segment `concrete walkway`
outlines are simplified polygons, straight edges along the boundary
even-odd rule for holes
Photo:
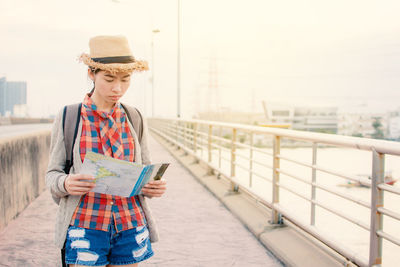
[[[168,180],[168,191],[162,198],[148,200],[158,223],[160,234],[160,241],[152,245],[156,255],[139,265],[141,266],[261,266],[281,266],[270,254],[236,218],[159,144],[151,137],[150,146],[153,162],[170,162],[171,164],[164,177]],[[57,207],[52,201],[50,195],[47,191],[42,194],[25,210],[0,233],[0,266],[58,266],[59,251],[53,244],[54,223]]]

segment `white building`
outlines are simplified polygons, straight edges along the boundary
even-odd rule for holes
[[[336,133],[338,128],[337,107],[324,107],[310,106],[306,107],[298,106],[292,106],[287,104],[269,103],[263,102],[264,111],[268,121],[272,124],[289,124],[291,129],[299,130],[323,132]]]

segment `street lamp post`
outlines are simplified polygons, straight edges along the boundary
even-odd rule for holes
[[[155,107],[154,103],[155,95],[155,88],[154,83],[155,79],[154,78],[155,74],[155,70],[154,61],[155,63],[154,56],[154,35],[160,32],[160,30],[156,29],[155,28],[152,32],[152,41],[151,45],[152,49],[152,65],[151,63],[152,70],[152,74],[151,78],[152,84],[152,117],[154,117],[155,113]]]
[[[177,47],[177,117],[179,118],[181,117],[180,102],[180,33],[181,29],[180,28],[180,23],[181,9],[180,11],[181,5],[180,0],[178,0],[178,22]]]

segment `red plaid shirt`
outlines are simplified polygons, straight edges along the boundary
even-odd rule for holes
[[[91,151],[113,157],[133,162],[134,158],[134,141],[129,128],[126,115],[118,102],[109,113],[98,111],[96,106],[88,93],[85,98],[82,107],[81,115],[82,121],[82,131],[80,145],[80,154],[82,162],[87,151]],[[76,226],[91,229],[107,231],[113,218],[117,231],[121,231],[131,229],[135,227],[142,226],[146,224],[145,218],[138,196],[128,197],[122,197],[99,193],[89,192],[81,197],[81,200],[74,213],[70,224]]]

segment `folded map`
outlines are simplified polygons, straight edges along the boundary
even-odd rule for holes
[[[93,175],[95,178],[96,186],[90,191],[94,192],[108,194],[125,197],[129,197],[140,194],[140,192],[144,185],[148,183],[151,179],[160,180],[170,163],[163,163],[147,165],[143,165],[136,163],[117,159],[93,152],[87,152],[84,161],[81,171],[82,174],[86,174]]]

